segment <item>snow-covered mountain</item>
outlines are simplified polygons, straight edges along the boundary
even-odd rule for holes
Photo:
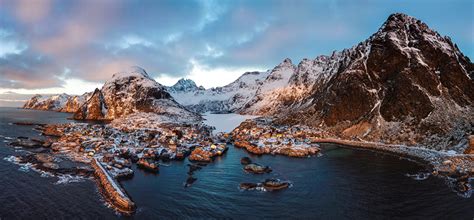
[[[111,119],[141,112],[153,112],[177,115],[183,114],[192,118],[199,117],[193,112],[235,112],[246,114],[276,116],[278,123],[293,124],[302,124],[323,129],[335,137],[402,144],[427,146],[434,149],[453,149],[460,152],[466,144],[466,136],[474,132],[474,65],[448,37],[444,37],[428,27],[425,23],[404,14],[397,13],[389,16],[380,29],[366,40],[348,49],[312,59],[304,59],[296,66],[287,58],[272,70],[265,72],[250,72],[243,74],[240,78],[226,86],[208,89],[200,88],[191,80],[182,79],[173,86],[164,87],[149,77],[144,70],[137,68],[114,75],[113,79],[107,82],[101,90],[103,101],[99,98],[93,102],[105,104],[95,110],[102,112],[103,118]],[[57,97],[48,102],[42,96],[33,98],[24,106],[47,106],[46,109],[61,106],[65,98]]]
[[[257,90],[270,72],[247,72],[233,82],[225,86],[207,89],[205,89],[201,86],[197,87],[193,81],[189,79],[181,79],[174,85],[167,88],[168,92],[173,96],[175,100],[189,109],[199,113],[210,112],[221,113],[237,111],[252,98]]]
[[[460,152],[467,135],[473,132],[474,113],[473,109],[474,99],[473,65],[468,57],[464,56],[449,37],[443,37],[431,29],[424,23],[412,17],[400,13],[391,15],[378,31],[368,39],[349,49],[334,53],[330,56],[318,56],[314,60],[305,59],[295,68],[287,59],[271,71],[270,75],[257,90],[256,96],[239,111],[246,114],[277,115],[280,123],[297,123],[320,127],[340,137],[405,144],[418,144],[438,149],[454,148]],[[274,73],[277,82],[267,82]]]
[[[190,79],[185,79],[183,78],[179,80],[178,81],[175,85],[167,88],[168,92],[173,93],[191,93],[199,91],[205,90],[205,88],[201,86],[198,87],[194,81]]]
[[[158,83],[147,74],[146,71],[139,67],[132,67],[127,70],[114,74],[112,78],[103,85],[102,89],[96,89],[91,98],[85,103],[79,109],[74,115],[74,119],[111,120],[121,118],[140,113],[149,113],[167,117],[174,120],[168,121],[185,122],[195,122],[201,120],[201,116],[188,110],[176,102],[167,91],[165,87]]]
[[[79,107],[87,101],[90,97],[92,93],[86,93],[82,95],[69,95],[62,93],[64,94],[52,95],[38,95],[40,94],[34,96],[23,105],[23,108],[28,109],[46,110],[53,111],[67,112],[72,113],[78,110]]]

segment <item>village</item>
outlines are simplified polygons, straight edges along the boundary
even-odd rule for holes
[[[307,157],[317,155],[320,151],[319,145],[313,142],[313,138],[321,136],[324,133],[303,126],[301,127],[280,126],[272,125],[268,119],[264,118],[260,118],[261,119],[243,121],[240,126],[233,130],[232,135],[235,147],[244,148],[251,153],[257,155],[270,154],[274,155],[276,154],[294,157]]]
[[[43,135],[48,136],[54,136],[59,137],[50,145],[52,152],[61,153],[67,155],[73,160],[88,163],[94,158],[101,162],[114,178],[125,178],[133,176],[132,163],[136,163],[138,167],[150,172],[158,172],[160,162],[166,162],[172,160],[183,160],[189,156],[189,161],[204,162],[211,162],[214,157],[219,156],[225,153],[227,149],[225,142],[219,142],[216,138],[212,136],[212,127],[203,124],[191,125],[164,125],[157,129],[150,130],[148,129],[130,130],[126,131],[117,129],[110,126],[97,124],[93,125],[81,123],[70,123],[72,124],[52,125],[45,126],[42,130]]]
[[[243,148],[251,154],[258,155],[280,155],[299,158],[304,158],[321,155],[321,148],[317,143],[325,142],[338,143],[342,140],[332,140],[327,132],[301,125],[297,126],[277,125],[269,118],[263,117],[244,121],[230,133],[213,133],[214,127],[202,123],[194,124],[165,124],[145,129],[137,129],[138,125],[120,123],[118,127],[112,123],[82,123],[52,124],[16,123],[17,126],[34,126],[46,139],[19,137],[15,140],[11,141],[10,145],[35,150],[46,149],[18,159],[20,163],[31,163],[38,169],[47,172],[89,176],[94,175],[106,197],[119,211],[126,213],[134,212],[135,205],[120,186],[118,180],[134,177],[133,163],[138,168],[150,173],[159,173],[161,164],[174,160],[189,160],[187,178],[183,183],[184,187],[190,187],[197,179],[194,174],[216,158],[225,154],[229,143],[238,148]],[[399,146],[388,147],[385,151],[403,155],[416,155],[421,154],[420,158],[427,158],[436,167],[435,171],[455,178],[459,191],[465,191],[471,189],[466,180],[467,175],[457,173],[458,168],[450,161],[458,161],[453,157],[445,158],[441,156],[433,158],[429,152],[423,151],[419,153],[407,153]],[[254,190],[271,191],[284,189],[292,186],[291,181],[271,178],[260,182],[243,182],[238,186],[242,190]],[[250,158],[244,156],[240,161],[244,172],[259,175],[273,172],[271,167],[252,162]],[[92,169],[85,166],[63,168],[55,161],[60,157],[66,157],[77,163],[90,164]],[[373,148],[384,150],[385,148],[379,144],[373,145],[361,144],[356,141],[347,141],[339,144],[372,149]],[[462,161],[454,164],[464,167],[470,167]]]

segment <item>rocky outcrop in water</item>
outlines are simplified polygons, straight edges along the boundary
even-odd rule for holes
[[[241,183],[239,186],[240,189],[245,190],[253,190],[272,191],[276,191],[280,190],[285,189],[291,186],[291,184],[289,181],[285,181],[278,179],[267,179],[260,183]]]
[[[256,174],[261,174],[268,173],[272,172],[272,169],[270,167],[261,165],[256,163],[252,163],[245,165],[243,169],[248,172]]]

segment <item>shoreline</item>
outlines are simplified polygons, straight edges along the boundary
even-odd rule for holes
[[[434,176],[452,178],[464,185],[466,180],[466,174],[468,179],[474,175],[474,154],[460,154],[433,150],[420,147],[363,141],[346,140],[334,138],[319,138],[310,133],[306,135],[304,129],[296,131],[299,135],[304,135],[305,139],[309,140],[308,144],[331,143],[350,148],[370,150],[376,152],[383,152],[399,156],[410,160],[412,159],[422,164],[430,167],[430,173]],[[133,215],[136,209],[136,205],[121,186],[119,180],[100,163],[101,158],[92,157],[91,165],[94,169],[94,176],[100,192],[113,209],[124,215]],[[73,149],[68,144],[73,142],[80,146],[85,145],[84,141],[79,144],[77,140],[86,140],[88,137],[90,141],[99,141],[92,136],[97,135],[103,135],[103,133],[90,134],[81,134],[83,135],[65,137],[64,147]],[[88,129],[81,129],[81,127],[70,123],[66,123],[71,128],[75,127],[78,132],[83,132]],[[144,134],[140,129],[140,136],[129,136],[135,138],[139,139]],[[231,141],[234,147],[238,148],[235,140]],[[101,144],[93,145],[96,151],[98,146],[104,146]],[[255,154],[245,148],[249,154]],[[93,128],[97,125],[86,125]],[[43,135],[48,136],[52,134],[45,134],[43,129]],[[281,154],[279,155],[290,157],[290,155]],[[65,132],[64,130],[55,130],[59,132]],[[67,132],[74,132],[74,130],[68,130]],[[54,127],[54,124],[47,124]],[[262,153],[264,154],[273,155],[268,153]],[[233,131],[228,133],[232,135]],[[60,143],[57,139],[55,142]],[[124,147],[121,142],[120,146]],[[103,143],[108,143],[104,140]],[[241,123],[237,128],[243,124]],[[80,139],[85,137],[86,139]]]
[[[438,175],[438,174],[446,176],[458,175],[461,174],[474,175],[474,155],[464,154],[452,154],[445,152],[439,151],[418,147],[402,145],[386,144],[375,142],[356,141],[336,139],[334,138],[316,138],[311,141],[314,143],[328,143],[341,145],[357,149],[364,149],[393,154],[409,159],[413,159],[426,165],[433,169],[433,174]]]

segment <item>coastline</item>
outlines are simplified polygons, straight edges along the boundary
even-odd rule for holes
[[[419,147],[402,145],[387,144],[372,142],[344,140],[332,138],[316,138],[311,141],[317,143],[330,143],[360,149],[365,149],[388,153],[422,162],[427,165],[433,170],[433,174],[437,175],[438,174],[448,176],[463,174],[474,175],[474,155],[470,154],[453,154],[446,152],[438,151]]]
[[[331,143],[340,145],[342,147],[349,147],[389,153],[409,159],[413,159],[421,163],[430,167],[430,173],[434,176],[446,177],[461,184],[465,184],[466,175],[474,175],[474,155],[464,154],[458,154],[427,149],[420,147],[390,144],[386,144],[374,142],[347,140],[332,138],[320,138],[312,133],[306,133],[304,129],[293,130],[292,137],[304,138],[310,141],[307,144]],[[136,208],[135,204],[129,197],[116,178],[103,167],[99,167],[101,158],[92,157],[91,165],[95,170],[94,174],[99,190],[108,203],[117,211],[125,215],[129,215],[133,214]],[[74,142],[81,145],[90,146],[83,140],[88,140],[100,141],[93,138],[93,134],[98,135],[102,135],[106,133],[89,133],[93,131],[96,132],[100,130],[91,129],[86,129],[80,126],[87,126],[83,124],[74,124],[66,123],[70,126],[67,132],[73,132],[75,126],[75,130],[83,135],[66,135],[65,140],[64,147],[67,147],[69,142]],[[143,135],[143,130],[139,136],[130,136],[137,140]],[[83,141],[79,144],[75,138]],[[235,148],[236,142],[232,141]],[[253,153],[251,152],[247,150],[248,153]],[[269,125],[273,127],[276,125]]]

